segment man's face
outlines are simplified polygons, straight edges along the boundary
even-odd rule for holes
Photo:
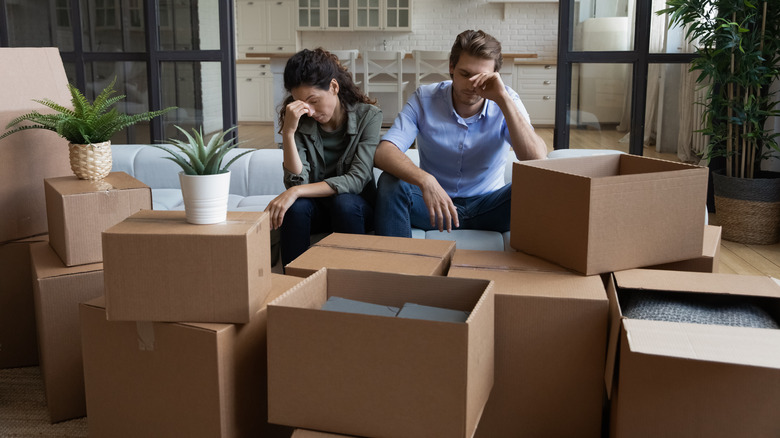
[[[479,58],[463,53],[462,52],[456,65],[450,67],[450,72],[453,82],[453,100],[456,105],[458,104],[471,106],[481,104],[483,98],[476,93],[469,78],[480,73],[492,73],[495,69],[495,61],[492,59]]]

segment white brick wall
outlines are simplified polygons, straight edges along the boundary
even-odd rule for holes
[[[537,53],[540,58],[556,58],[557,52],[558,3],[513,3],[509,4],[489,3],[485,0],[413,0],[412,23],[412,32],[324,31],[301,31],[301,48],[323,47],[329,49],[383,50],[385,40],[388,50],[449,50],[457,34],[466,29],[481,29],[497,38],[502,44],[504,53]]]

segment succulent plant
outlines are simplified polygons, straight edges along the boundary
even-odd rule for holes
[[[112,82],[102,90],[92,103],[73,85],[68,84],[72,100],[73,110],[67,108],[49,99],[33,100],[56,111],[52,114],[44,114],[34,111],[20,116],[10,121],[6,127],[7,131],[0,136],[0,140],[14,133],[30,129],[45,129],[53,131],[70,142],[76,144],[90,144],[108,141],[117,132],[144,120],[149,120],[176,108],[172,107],[160,110],[130,115],[121,113],[111,106],[126,97],[125,95],[111,96],[116,92],[113,88],[116,81],[116,77]],[[32,123],[19,125],[23,122]]]
[[[161,145],[151,145],[169,153],[172,157],[163,157],[178,164],[187,175],[209,175],[225,173],[230,165],[243,155],[252,152],[252,150],[245,151],[232,158],[226,165],[222,167],[222,162],[228,151],[240,145],[232,139],[225,139],[226,135],[236,128],[235,127],[222,131],[216,132],[206,143],[201,126],[200,130],[192,129],[192,136],[183,128],[173,125],[186,136],[187,141],[173,138],[169,139],[168,144],[174,146],[177,150]]]

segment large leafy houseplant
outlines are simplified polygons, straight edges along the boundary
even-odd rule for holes
[[[777,95],[769,92],[769,87],[780,75],[780,2],[773,0],[667,0],[667,8],[659,12],[669,14],[670,26],[680,25],[686,28],[686,38],[697,46],[696,56],[690,69],[700,72],[696,82],[707,87],[708,98],[705,104],[703,133],[711,136],[706,158],[726,157],[726,175],[752,179],[760,168],[760,162],[770,154],[780,152],[776,139],[779,134],[765,128],[766,119],[780,114],[775,108],[779,101]]]
[[[45,129],[55,132],[69,142],[71,168],[79,178],[94,180],[101,179],[110,173],[112,164],[110,138],[116,133],[141,121],[150,120],[175,108],[174,107],[131,115],[119,112],[113,105],[126,97],[125,95],[114,96],[115,79],[102,90],[92,103],[74,86],[68,83],[73,110],[48,99],[33,100],[51,109],[55,113],[45,114],[35,111],[21,115],[10,121],[6,127],[7,131],[0,135],[0,139],[15,133],[31,129]]]
[[[670,26],[680,26],[686,29],[686,39],[698,48],[690,70],[698,72],[697,83],[707,89],[701,132],[711,137],[704,158],[709,159],[713,168],[714,195],[717,221],[723,226],[723,238],[746,243],[774,243],[780,240],[780,179],[761,170],[762,161],[772,155],[780,156],[777,138],[779,134],[767,126],[768,118],[780,115],[776,107],[780,101],[776,93],[770,92],[770,85],[780,77],[780,0],[667,0],[667,8],[659,12],[669,14]],[[720,171],[712,163],[724,162]]]
[[[169,146],[153,145],[171,155],[163,157],[178,164],[182,169],[179,175],[187,222],[198,224],[210,224],[222,222],[226,219],[230,182],[230,173],[228,169],[238,158],[253,151],[252,149],[240,152],[223,166],[223,162],[228,152],[239,145],[231,138],[226,138],[235,127],[213,134],[207,142],[201,130],[192,129],[192,135],[179,126],[175,126],[187,139],[183,140],[173,138],[169,140]]]

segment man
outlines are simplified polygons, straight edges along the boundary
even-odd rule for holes
[[[420,87],[409,100],[379,144],[375,156],[375,166],[384,171],[379,181],[375,214],[377,235],[411,237],[411,227],[427,230],[480,229],[504,232],[510,229],[511,184],[504,185],[504,171],[506,163],[506,150],[511,146],[519,160],[540,159],[546,156],[547,148],[544,142],[534,131],[526,110],[516,93],[504,84],[498,72],[502,64],[501,45],[496,39],[482,31],[467,30],[458,35],[450,53],[449,69],[452,80]],[[416,166],[405,154],[416,138],[420,157],[420,167]]]

